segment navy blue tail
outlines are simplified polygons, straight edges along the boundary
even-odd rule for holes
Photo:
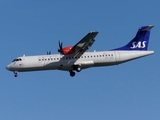
[[[135,37],[126,45],[122,47],[114,49],[112,50],[147,50],[148,48],[149,41],[150,33],[151,28],[155,27],[152,25],[148,25],[150,26],[143,26],[140,28],[139,29]]]

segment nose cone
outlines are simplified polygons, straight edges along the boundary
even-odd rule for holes
[[[8,70],[10,70],[10,65],[7,65],[6,68]]]

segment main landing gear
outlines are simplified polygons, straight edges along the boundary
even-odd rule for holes
[[[70,72],[70,76],[73,77],[75,76],[75,72],[72,70],[70,71],[68,72]]]
[[[75,72],[73,71],[74,69],[75,71],[80,72],[81,70],[81,69],[80,65],[73,65],[73,69],[73,70],[70,71],[68,72],[70,72],[70,76],[73,77],[75,76]]]
[[[81,67],[77,67],[76,70],[78,72],[82,71],[81,70]]]
[[[14,71],[14,77],[17,77],[18,76],[18,72],[16,71]]]

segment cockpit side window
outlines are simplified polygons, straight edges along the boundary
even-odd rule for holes
[[[22,61],[21,57],[20,59],[19,57],[19,61]]]

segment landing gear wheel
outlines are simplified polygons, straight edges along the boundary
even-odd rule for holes
[[[14,77],[17,77],[19,75],[15,74]]]
[[[75,76],[75,72],[71,71],[70,72],[70,76],[73,77]]]
[[[18,72],[14,71],[14,77],[17,77],[18,76]]]
[[[82,71],[81,70],[81,66],[79,65],[73,65],[73,70],[77,71],[78,72]]]
[[[81,70],[81,68],[79,67],[75,70],[78,72],[82,71]]]

